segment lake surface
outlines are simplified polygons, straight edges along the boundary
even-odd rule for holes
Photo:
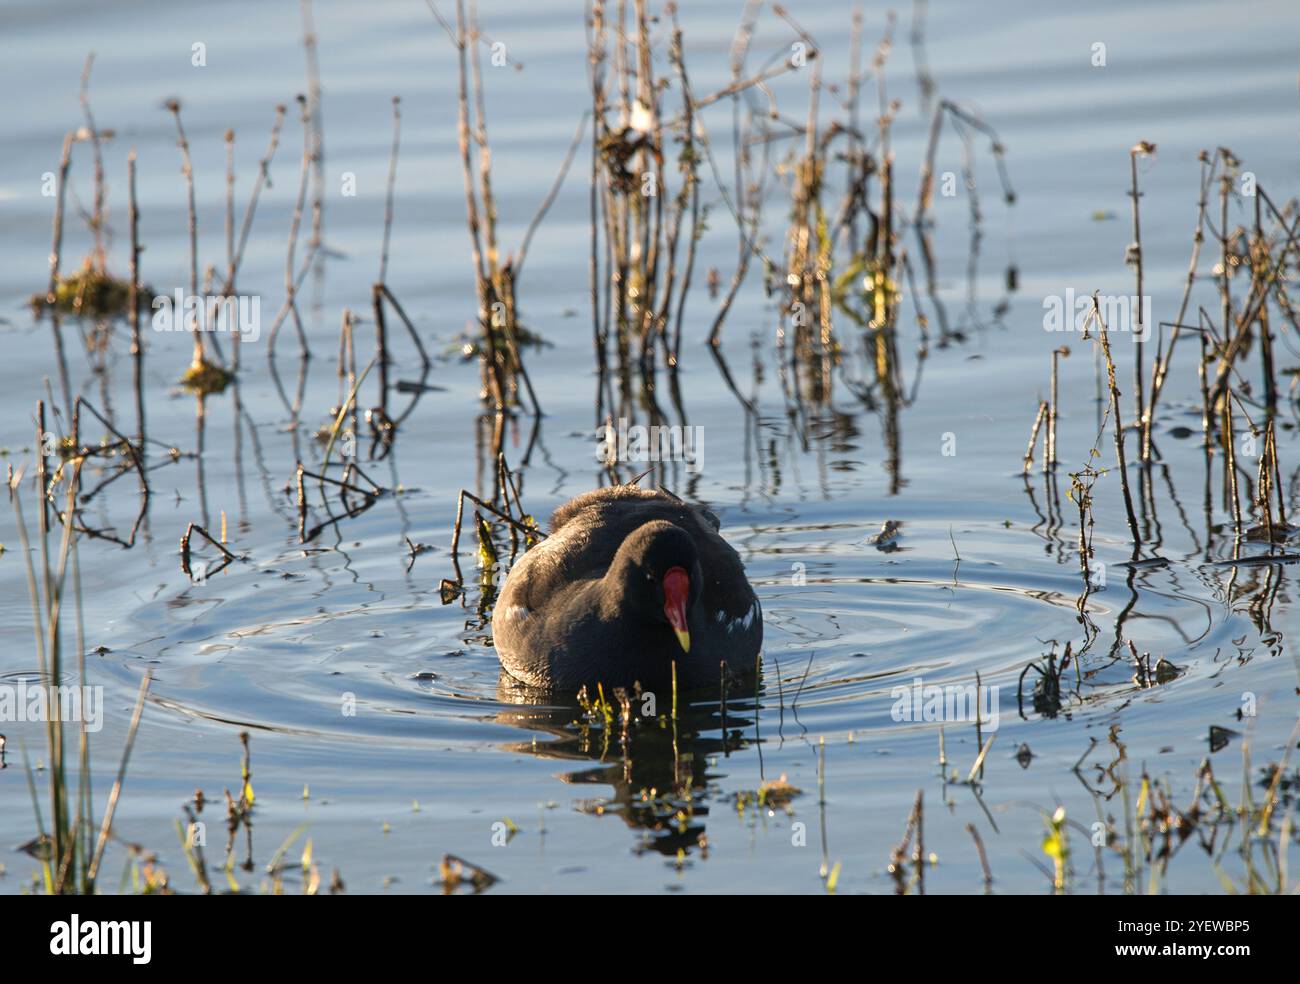
[[[968,188],[933,202],[935,265],[951,338],[931,319],[924,354],[910,299],[896,329],[907,402],[894,415],[837,381],[828,407],[793,407],[776,344],[779,315],[756,263],[722,331],[733,393],[704,341],[717,307],[702,272],[716,266],[725,285],[735,265],[736,230],[710,174],[701,187],[711,211],[688,309],[680,377],[687,420],[703,434],[702,468],[669,467],[664,484],[716,511],[761,597],[766,621],[761,686],[682,711],[676,739],[652,722],[637,730],[629,756],[570,704],[531,705],[503,690],[476,579],[472,529],[462,550],[468,594],[443,605],[458,491],[492,494],[478,368],[457,353],[476,312],[456,131],[456,53],[423,2],[317,3],[325,178],[322,257],[302,289],[303,325],[311,347],[297,427],[280,394],[298,385],[297,342],[288,328],[278,341],[279,385],[267,367],[266,337],[243,346],[237,385],[197,406],[176,384],[189,359],[190,336],[145,330],[144,384],[153,498],[133,548],[84,537],[79,544],[88,674],[105,691],[105,729],[93,737],[98,800],[107,792],[143,672],[154,675],[116,823],[118,837],[157,853],[175,888],[195,888],[174,827],[197,787],[209,798],[209,862],[223,859],[222,790],[240,787],[240,731],[252,735],[252,869],[233,872],[243,889],[263,888],[265,864],[291,834],[354,892],[435,891],[438,859],[452,853],[499,877],[491,892],[822,892],[834,866],[838,893],[895,892],[889,865],[919,790],[924,799],[924,882],[909,891],[977,893],[985,889],[973,824],[1000,892],[1051,892],[1043,819],[1062,805],[1073,823],[1071,892],[1217,892],[1246,876],[1242,854],[1187,842],[1159,879],[1107,848],[1099,872],[1088,835],[1099,820],[1125,832],[1144,771],[1187,810],[1208,757],[1230,803],[1243,799],[1243,745],[1255,800],[1263,766],[1280,760],[1297,720],[1295,566],[1232,564],[1231,515],[1207,484],[1192,341],[1177,356],[1154,433],[1163,459],[1135,481],[1148,563],[1134,569],[1116,472],[1097,480],[1095,550],[1107,583],[1084,593],[1068,474],[1087,464],[1102,414],[1093,341],[1043,331],[1043,299],[1066,292],[1132,294],[1129,148],[1142,139],[1158,147],[1140,166],[1146,285],[1157,319],[1173,319],[1186,275],[1203,149],[1227,146],[1280,204],[1296,190],[1296,53],[1300,8],[1283,3],[930,3],[921,51],[942,97],[976,109],[1001,137],[1016,204],[1004,204],[984,137],[972,141],[983,233],[972,261]],[[194,161],[201,263],[224,266],[225,129],[233,128],[241,214],[278,102],[291,108],[240,272],[240,290],[260,296],[265,322],[280,308],[303,136],[292,103],[308,86],[297,3],[8,2],[2,11],[0,210],[0,442],[13,466],[31,465],[36,401],[65,406],[49,320],[34,321],[26,299],[46,285],[53,199],[40,194],[67,131],[82,125],[77,84],[87,52],[96,52],[90,97],[105,143],[112,272],[127,274],[126,153],[138,151],[142,280],[161,295],[188,284],[186,194],[167,97],[180,98]],[[506,424],[505,454],[534,517],[609,479],[597,464],[588,266],[587,145],[535,237],[517,292],[527,326],[550,344],[524,356],[546,416]],[[436,363],[386,459],[360,464],[390,494],[304,545],[298,536],[294,462],[318,469],[339,386],[335,363],[343,308],[367,317],[380,257],[394,94],[403,113],[388,280]],[[481,3],[482,29],[523,67],[484,68],[502,243],[514,248],[555,177],[589,98],[581,8],[576,3]],[[63,320],[68,385],[130,433],[136,421],[129,331]],[[36,835],[21,750],[44,762],[42,728],[6,721],[6,768],[0,771],[0,892],[28,890],[37,863],[16,848]],[[902,102],[892,137],[900,202],[910,213],[928,132],[905,5],[886,70],[889,96]],[[27,587],[12,510],[0,509],[0,682],[37,679]],[[976,785],[964,783],[980,749],[974,723],[899,720],[896,687],[974,685],[977,675],[996,703],[979,736],[997,732]],[[722,89],[739,5],[683,4],[680,16],[694,91]],[[1056,487],[1020,465],[1055,347],[1065,342]],[[846,77],[851,4],[789,5],[820,50],[828,80]],[[182,571],[177,542],[190,522],[219,530],[240,560],[198,584]],[[1088,642],[1078,688],[1069,668],[1059,709],[1034,704],[1029,664]],[[90,155],[76,147],[63,267],[89,252]],[[85,507],[90,525],[128,531],[140,501],[129,476]],[[1284,397],[1277,436],[1290,515],[1297,511],[1295,406]],[[790,204],[779,178],[769,180],[763,234],[777,256]],[[790,47],[793,30],[769,11],[760,18],[753,64]],[[722,174],[730,175],[730,102],[703,110]],[[1161,686],[1138,686],[1127,642],[1180,670]],[[784,112],[804,118],[807,81],[795,73],[772,84]],[[395,331],[392,383],[421,378],[415,348]],[[786,804],[755,804],[755,790],[782,777],[800,792]],[[935,170],[962,174],[962,142],[945,132]],[[845,374],[862,374],[861,347],[844,321]],[[886,24],[874,4],[864,20],[868,55]],[[1279,367],[1297,364],[1297,341],[1280,328]],[[1132,375],[1133,341],[1116,336],[1123,383]],[[356,329],[359,364],[370,360],[374,325]],[[115,845],[104,888],[114,888],[126,854]],[[1250,224],[1253,206],[1235,199],[1230,222]],[[29,478],[21,487],[29,520],[38,496]],[[1236,733],[1212,752],[1211,726]],[[1210,282],[1195,297],[1217,311]],[[379,400],[368,377],[360,406]],[[88,463],[88,485],[110,474]]]

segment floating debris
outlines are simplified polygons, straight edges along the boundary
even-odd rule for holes
[[[36,311],[51,309],[76,316],[101,317],[123,316],[128,313],[131,292],[129,281],[115,277],[103,270],[99,269],[88,259],[77,272],[59,277],[55,284],[52,302],[49,294],[34,294],[29,302]],[[142,286],[139,292],[140,298],[152,296],[152,290]]]
[[[883,552],[893,552],[900,549],[897,541],[901,534],[902,521],[888,520],[883,523],[880,532],[869,537],[867,542]]]
[[[183,374],[180,380],[181,386],[199,396],[215,395],[224,391],[233,379],[233,374],[224,368],[206,360],[195,360]]]
[[[1214,725],[1209,726],[1209,742],[1210,752],[1214,753],[1226,748],[1232,738],[1236,737],[1240,737],[1240,733],[1229,729]]]
[[[1234,566],[1251,567],[1278,564],[1287,565],[1300,562],[1300,553],[1287,553],[1285,554],[1270,554],[1247,557],[1234,558],[1213,562],[1208,566],[1219,567],[1227,567]]]
[[[483,868],[450,854],[445,854],[439,865],[439,873],[435,883],[441,885],[445,894],[451,894],[457,891],[463,886],[470,888],[476,895],[497,883],[500,879]]]
[[[760,810],[765,809],[772,811],[783,810],[788,814],[793,812],[791,806],[794,799],[803,794],[802,790],[790,784],[786,774],[782,773],[778,779],[764,781],[757,790],[744,790],[736,792],[731,798],[735,804],[738,812],[743,814],[750,807]]]

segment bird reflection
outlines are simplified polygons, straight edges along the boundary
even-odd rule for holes
[[[496,698],[507,707],[494,720],[532,732],[531,740],[505,744],[504,749],[573,765],[555,776],[567,785],[609,787],[609,792],[593,790],[574,804],[578,812],[619,816],[637,836],[636,852],[678,857],[694,853],[708,854],[707,821],[716,791],[717,759],[748,750],[755,740],[746,734],[753,726],[753,698],[692,704],[683,699],[675,716],[671,707],[655,706],[652,695],[619,694],[608,705],[586,699],[567,701],[523,686],[502,672]]]

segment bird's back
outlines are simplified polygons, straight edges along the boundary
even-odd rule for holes
[[[655,520],[667,521],[689,533],[696,547],[704,575],[700,599],[710,621],[706,631],[750,619],[759,610],[738,555],[720,535],[718,520],[707,508],[690,504],[667,493],[623,485],[598,489],[581,495],[554,510],[547,538],[527,551],[510,570],[493,613],[494,642],[503,663],[511,673],[529,683],[552,682],[558,685],[588,674],[581,660],[592,653],[592,641],[615,637],[598,611],[602,581],[621,545],[635,530]]]

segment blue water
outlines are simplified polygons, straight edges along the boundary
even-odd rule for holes
[[[1107,848],[1100,881],[1087,831],[1100,816],[1126,827],[1114,780],[1160,779],[1185,810],[1206,757],[1236,805],[1247,747],[1255,799],[1260,766],[1279,759],[1296,720],[1294,568],[1214,566],[1232,553],[1217,471],[1207,516],[1192,341],[1181,342],[1155,434],[1163,457],[1141,502],[1143,532],[1168,565],[1127,573],[1128,533],[1114,470],[1098,480],[1095,548],[1108,585],[1088,595],[1081,624],[1076,509],[1064,493],[1095,442],[1100,411],[1092,343],[1072,335],[1064,362],[1055,515],[1043,474],[1018,472],[1057,336],[1042,331],[1043,298],[1066,290],[1131,294],[1128,148],[1145,139],[1159,148],[1140,164],[1146,279],[1158,320],[1173,318],[1186,274],[1202,149],[1228,146],[1280,204],[1296,189],[1296,9],[1276,2],[1228,13],[1214,3],[929,4],[923,51],[941,96],[978,110],[1005,144],[1016,205],[1002,202],[985,138],[971,144],[984,222],[971,278],[967,190],[932,205],[939,294],[964,341],[920,349],[914,306],[905,300],[897,340],[909,402],[899,413],[898,467],[892,471],[884,417],[837,382],[831,408],[791,416],[774,344],[778,317],[756,265],[725,325],[723,355],[753,413],[729,390],[703,342],[716,307],[702,274],[716,266],[725,285],[735,265],[735,230],[710,174],[701,190],[712,209],[688,309],[681,381],[689,423],[704,428],[703,470],[669,475],[680,494],[711,505],[745,562],[766,614],[761,692],[693,711],[680,722],[692,799],[658,800],[674,786],[670,743],[650,724],[635,736],[626,768],[617,740],[573,726],[580,712],[516,703],[504,692],[478,601],[470,536],[468,596],[440,604],[459,489],[490,495],[492,463],[482,458],[478,368],[455,353],[476,312],[457,145],[454,50],[422,2],[315,3],[322,87],[325,253],[300,298],[313,355],[296,428],[267,369],[266,337],[244,347],[238,386],[206,401],[200,473],[195,400],[175,385],[190,356],[187,335],[146,332],[145,389],[150,437],[186,453],[173,463],[154,445],[151,508],[133,549],[82,538],[79,549],[86,640],[90,681],[106,688],[106,723],[93,742],[100,800],[116,762],[142,672],[155,675],[115,827],[120,839],[156,852],[176,889],[195,888],[173,826],[197,787],[209,797],[210,862],[223,860],[222,789],[239,787],[240,730],[252,733],[254,870],[233,872],[244,890],[266,888],[265,863],[291,833],[354,891],[429,892],[444,852],[484,866],[507,892],[819,892],[838,862],[838,892],[893,892],[888,864],[918,790],[925,790],[926,892],[982,892],[984,879],[966,824],[980,831],[999,892],[1048,892],[1042,818],[1062,804],[1076,828],[1070,891],[1222,891],[1218,868],[1240,884],[1245,866],[1235,848],[1216,861],[1189,842],[1155,883]],[[34,322],[25,300],[46,284],[52,199],[40,195],[67,130],[81,125],[77,81],[87,52],[96,52],[90,97],[105,143],[113,272],[127,272],[126,153],[138,151],[143,280],[161,294],[188,284],[185,188],[166,98],[180,98],[195,164],[201,263],[224,268],[224,130],[234,129],[239,216],[279,102],[291,108],[239,277],[269,320],[284,298],[284,255],[304,139],[292,103],[307,84],[296,3],[16,3],[4,7],[0,181],[1,441],[13,466],[30,463],[35,403],[63,404],[49,322]],[[304,547],[297,534],[293,462],[318,467],[324,447],[312,438],[339,400],[335,358],[343,308],[367,318],[381,242],[394,94],[403,113],[388,280],[437,362],[388,459],[362,466],[393,494]],[[546,414],[534,438],[527,415],[508,424],[505,452],[535,517],[603,481],[595,460],[585,146],[533,244],[518,290],[525,323],[551,343],[525,357]],[[483,30],[523,67],[484,68],[502,244],[514,249],[551,183],[589,99],[582,15],[571,3],[481,3]],[[957,723],[937,724],[894,720],[895,687],[975,683],[998,688],[996,734],[978,786],[962,784],[979,750],[974,723]],[[121,323],[102,350],[86,345],[93,325],[64,321],[70,386],[130,430],[135,422],[129,337]],[[0,508],[0,679],[17,681],[37,670],[26,581],[12,511]],[[889,96],[902,102],[893,136],[900,204],[910,213],[927,133],[904,6],[886,72]],[[1017,710],[1016,686],[1026,665],[1095,631],[1082,685],[1054,718]],[[695,4],[680,11],[694,91],[722,88],[739,7]],[[11,721],[0,779],[0,844],[7,852],[36,834],[20,749],[44,762],[42,729]],[[201,585],[182,574],[176,543],[189,522],[222,525],[241,560]],[[850,4],[788,5],[821,47],[828,80],[846,77]],[[94,525],[128,529],[139,503],[129,476],[86,509]],[[1173,682],[1146,690],[1135,685],[1126,640],[1183,671]],[[789,201],[774,176],[765,208],[766,249],[779,256]],[[726,101],[704,111],[722,174],[731,174],[730,109]],[[753,65],[790,45],[792,30],[767,10],[754,40]],[[0,856],[0,891],[24,891],[38,865],[16,850]],[[782,776],[801,791],[785,809],[754,808],[743,796]],[[1284,400],[1278,446],[1293,514],[1294,405]],[[804,119],[806,75],[772,84],[784,114]],[[77,145],[70,200],[90,207],[90,154]],[[398,329],[393,380],[418,380],[419,358]],[[74,205],[64,248],[66,270],[91,247]],[[297,345],[289,328],[278,340],[279,372],[292,396]],[[946,131],[936,170],[961,173],[961,142]],[[1132,341],[1116,340],[1129,418]],[[887,520],[902,522],[896,551],[869,542]],[[874,7],[864,21],[868,58],[885,24]],[[867,371],[845,322],[848,376]],[[374,326],[357,326],[358,363],[370,360]],[[1294,338],[1281,331],[1279,367],[1295,364]],[[1211,724],[1240,733],[1211,755]],[[1231,222],[1251,223],[1254,210],[1235,200]],[[128,861],[114,846],[109,890]],[[29,521],[37,495],[30,479],[21,488]],[[433,547],[410,563],[405,538]],[[1195,298],[1218,312],[1208,279]],[[1091,65],[1093,43],[1106,44],[1106,66]],[[194,43],[206,44],[206,66],[190,64]],[[372,377],[360,405],[378,402]]]

